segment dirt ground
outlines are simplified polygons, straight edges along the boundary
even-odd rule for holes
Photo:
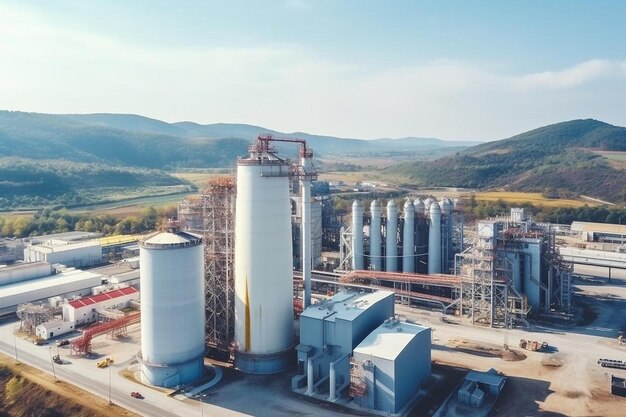
[[[610,375],[626,378],[626,370],[603,368],[596,363],[599,358],[626,359],[626,346],[620,346],[616,338],[622,332],[626,331],[626,279],[614,279],[610,282],[602,278],[593,280],[576,279],[574,302],[580,320],[576,325],[564,326],[535,324],[529,329],[493,329],[467,324],[454,324],[441,322],[441,312],[397,306],[397,311],[418,322],[433,327],[433,344],[432,357],[434,362],[450,368],[484,371],[494,368],[509,378],[490,415],[497,417],[524,416],[596,416],[611,417],[626,416],[626,398],[610,395]],[[551,347],[544,352],[532,352],[516,347],[521,338],[528,340],[547,341]],[[498,348],[505,343],[527,358],[508,362],[498,354]],[[454,386],[448,386],[448,392],[452,392]]]
[[[8,369],[8,373],[0,375],[0,379],[4,379],[8,381],[1,381],[2,385],[20,375],[24,381],[19,385],[23,388],[15,393],[15,404],[6,404],[2,402],[5,398],[0,398],[0,411],[9,413],[6,415],[42,416],[47,415],[51,416],[94,417],[133,417],[138,415],[115,405],[108,405],[106,401],[75,386],[55,379],[50,375],[0,354],[0,368]]]

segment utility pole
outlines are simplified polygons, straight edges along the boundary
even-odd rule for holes
[[[109,385],[108,394],[109,400],[108,404],[111,405],[112,405],[111,396],[111,377],[112,369],[111,371],[112,366],[110,364],[109,367]]]
[[[52,369],[55,380],[57,379],[55,371],[54,362],[52,356],[52,348],[50,345],[49,349],[49,353]]]
[[[15,333],[14,334],[14,341],[15,357],[16,361],[19,362],[18,356],[17,345],[17,337]]]

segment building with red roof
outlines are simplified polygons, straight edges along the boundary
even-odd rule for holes
[[[127,287],[82,298],[76,300],[70,301],[63,306],[63,320],[74,323],[77,325],[91,323],[97,321],[97,310],[118,309],[128,306],[129,302],[133,300],[139,300],[139,291],[132,287]]]

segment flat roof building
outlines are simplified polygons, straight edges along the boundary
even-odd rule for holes
[[[77,325],[91,323],[96,321],[98,310],[102,310],[114,308],[119,309],[127,306],[130,301],[139,299],[139,291],[132,287],[129,287],[102,293],[97,295],[89,296],[76,300],[70,301],[63,306],[63,320]]]
[[[417,395],[420,389],[429,379],[431,375],[431,328],[390,318],[369,334],[354,350],[353,354],[352,385],[350,390],[354,397],[354,402],[363,407],[392,414],[400,413]]]
[[[24,263],[20,263],[8,266],[4,266],[0,267],[0,286],[10,284],[12,284],[51,275],[53,272],[52,266],[46,262],[38,261],[40,262]]]
[[[82,241],[73,243],[69,243],[62,241],[47,241],[40,245],[35,245],[24,247],[24,258],[25,262],[31,262],[44,261],[53,264],[61,264],[71,267],[80,267],[97,265],[102,262],[102,247],[98,241]]]
[[[102,284],[102,276],[88,271],[83,271],[75,269],[68,269],[68,270],[52,275],[36,279],[10,284],[0,287],[0,315],[15,313],[19,304],[30,303],[38,301],[45,301],[49,298],[57,296],[68,298],[74,296],[83,296],[91,293],[91,288]]]
[[[292,389],[307,388],[306,393],[310,395],[317,393],[328,393],[328,399],[334,401],[349,384],[350,356],[353,350],[366,336],[388,318],[394,316],[394,293],[390,291],[379,291],[371,293],[343,292],[338,293],[330,299],[310,306],[300,316],[300,344],[296,347],[298,359],[298,374],[292,380]]]

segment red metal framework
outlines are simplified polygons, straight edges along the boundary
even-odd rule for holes
[[[140,321],[140,313],[134,313],[136,314],[129,315],[117,320],[107,322],[94,325],[84,330],[82,336],[71,341],[71,351],[72,355],[86,355],[91,353],[91,342],[94,337],[102,334],[109,333],[112,335],[121,335],[126,333],[127,327],[129,325]]]

